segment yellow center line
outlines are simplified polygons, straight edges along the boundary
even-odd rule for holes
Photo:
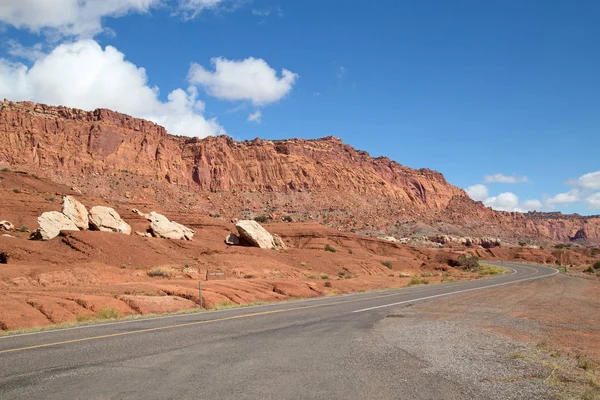
[[[62,341],[4,350],[0,350],[0,354],[4,354],[9,353],[27,350],[51,347],[62,345],[124,336],[142,333],[152,332],[178,328],[200,325],[217,322],[228,321],[237,319],[254,317],[258,316],[309,309],[318,308],[327,306],[374,300],[378,299],[407,294],[413,294],[417,291],[408,293],[395,293],[365,298],[333,302],[322,304],[283,309],[266,311],[207,320],[150,328],[135,330],[131,331],[88,337]],[[526,267],[525,268],[534,270],[534,268]],[[536,273],[540,272],[536,269]]]

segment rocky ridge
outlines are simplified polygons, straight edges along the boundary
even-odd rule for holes
[[[471,200],[464,191],[448,183],[440,173],[427,169],[412,170],[385,157],[373,158],[367,153],[353,148],[334,137],[313,140],[293,139],[277,141],[255,139],[247,142],[237,142],[227,137],[191,138],[169,135],[164,128],[154,123],[103,109],[88,111],[23,102],[19,103],[4,101],[0,106],[0,166],[14,166],[45,175],[56,181],[73,185],[90,194],[139,201],[152,197],[156,201],[190,212],[202,212],[234,219],[266,215],[273,221],[287,216],[295,221],[312,221],[358,233],[399,237],[414,235],[429,236],[439,234],[477,238],[492,237],[511,242],[525,239],[552,242],[584,239],[592,243],[600,243],[600,217],[562,216],[553,214],[546,219],[543,213],[529,214],[497,212]]]

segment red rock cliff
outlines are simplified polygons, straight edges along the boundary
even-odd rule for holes
[[[600,218],[547,218],[516,213],[497,212],[469,199],[464,191],[447,183],[442,174],[428,169],[414,170],[383,157],[373,158],[333,137],[314,140],[293,139],[279,141],[259,140],[237,142],[228,137],[190,138],[169,135],[162,126],[104,109],[89,112],[69,108],[48,106],[26,102],[18,103],[4,101],[0,106],[0,164],[16,165],[66,176],[108,175],[120,170],[127,170],[136,176],[155,181],[172,183],[202,192],[237,193],[257,193],[255,201],[260,204],[272,203],[275,195],[279,206],[300,215],[328,214],[320,220],[348,229],[353,228],[407,235],[411,231],[427,230],[482,236],[495,236],[512,239],[528,237],[565,241],[577,236],[600,242]],[[248,200],[224,196],[224,211],[235,217],[247,208]]]

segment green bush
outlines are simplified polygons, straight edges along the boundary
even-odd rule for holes
[[[20,227],[19,231],[22,232],[26,232],[30,229],[26,226],[24,225]]]
[[[504,268],[491,265],[481,265],[481,269],[477,272],[480,276],[499,275],[504,274],[508,271]]]
[[[327,274],[323,273],[322,273],[319,275],[320,279],[329,279],[329,276]]]
[[[325,250],[330,252],[335,253],[338,251],[330,245],[328,244],[325,246]]]
[[[288,222],[289,223],[293,222],[293,218],[291,216],[287,215],[283,218],[284,222]]]
[[[477,271],[481,268],[478,257],[471,255],[467,255],[462,254],[458,258],[456,262],[456,268],[466,271],[471,271],[473,272]]]
[[[15,188],[14,187],[13,192],[19,194],[17,193],[21,193],[21,190],[17,188]]]
[[[389,269],[392,269],[392,263],[389,261],[381,261],[381,264]]]
[[[600,261],[599,261],[595,263],[592,268],[595,270],[596,270],[600,271]]]

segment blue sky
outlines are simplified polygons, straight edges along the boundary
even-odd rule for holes
[[[337,136],[357,148],[369,151],[373,156],[384,155],[410,167],[440,170],[451,183],[468,190],[472,197],[500,210],[556,210],[586,214],[600,213],[600,51],[600,3],[596,1],[377,1],[369,3],[355,1],[105,0],[31,0],[40,7],[25,7],[20,0],[5,0],[0,7],[2,46],[0,50],[0,96],[15,100],[28,100],[85,108],[105,107],[162,123],[174,134],[197,136],[225,133],[237,139]]]

